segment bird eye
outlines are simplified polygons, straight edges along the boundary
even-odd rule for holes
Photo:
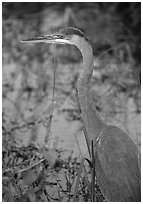
[[[57,39],[64,39],[64,36],[60,34],[57,34],[52,36],[54,37],[52,38]]]

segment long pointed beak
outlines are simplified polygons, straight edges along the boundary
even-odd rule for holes
[[[70,44],[69,40],[64,39],[64,36],[60,34],[55,34],[51,35],[46,35],[38,37],[35,37],[20,41],[23,43],[38,43],[43,42],[47,43],[60,44]]]

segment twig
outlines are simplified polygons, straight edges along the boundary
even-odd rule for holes
[[[56,77],[56,55],[55,57],[56,50],[56,46],[54,46],[54,53],[53,62],[54,66],[53,75],[53,85],[52,100],[52,104],[54,104],[55,92]],[[49,117],[48,125],[46,125],[46,129],[45,144],[49,143],[48,142],[48,140],[50,133],[51,129],[52,117],[53,119],[52,115],[53,117],[54,106],[50,107],[52,108],[51,115],[50,119]]]
[[[46,160],[44,157],[43,159],[42,159],[34,164],[24,169],[21,169],[16,171],[12,169],[10,169],[6,171],[3,172],[3,173],[11,171],[18,174],[28,170],[36,166]]]
[[[22,129],[29,126],[33,126],[38,124],[42,122],[42,120],[37,120],[39,121],[32,121],[19,125],[17,125],[10,129],[9,132],[13,131],[17,129],[18,131],[18,129]]]
[[[31,166],[24,169],[18,170],[17,173],[21,173],[30,169],[38,165],[47,159],[44,158],[42,159],[36,163],[32,165]]]

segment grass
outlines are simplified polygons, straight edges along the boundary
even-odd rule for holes
[[[23,148],[14,148],[9,151],[10,155],[4,156],[3,157],[3,201],[8,202],[26,201],[33,202],[43,201],[43,196],[46,201],[82,201],[92,201],[91,197],[92,193],[91,188],[92,188],[90,176],[90,171],[87,164],[85,166],[85,158],[82,158],[80,162],[78,158],[72,158],[71,154],[66,161],[62,160],[60,156],[61,152],[55,151],[58,156],[52,166],[50,162],[50,154],[44,158],[40,158],[44,156],[36,153],[39,151],[33,147],[29,147]],[[95,189],[98,193],[98,197],[103,198],[102,194],[100,193],[99,189]],[[9,160],[5,161],[7,157]],[[8,168],[9,164],[11,167]]]

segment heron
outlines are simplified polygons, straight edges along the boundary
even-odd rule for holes
[[[90,144],[92,139],[94,142],[94,152],[95,164],[96,178],[102,192],[104,196],[108,201],[117,202],[134,202],[141,201],[141,180],[139,163],[140,153],[137,146],[127,134],[117,126],[105,123],[101,117],[93,104],[92,97],[90,97],[90,81],[92,76],[93,70],[93,60],[94,58],[92,45],[89,39],[82,31],[77,28],[71,27],[67,28],[62,28],[57,32],[52,34],[35,37],[24,40],[21,42],[41,43],[41,42],[53,44],[64,44],[72,45],[78,48],[82,55],[83,60],[82,63],[82,69],[78,76],[77,86],[79,102],[81,110],[81,116],[87,133],[89,137],[89,142]]]

